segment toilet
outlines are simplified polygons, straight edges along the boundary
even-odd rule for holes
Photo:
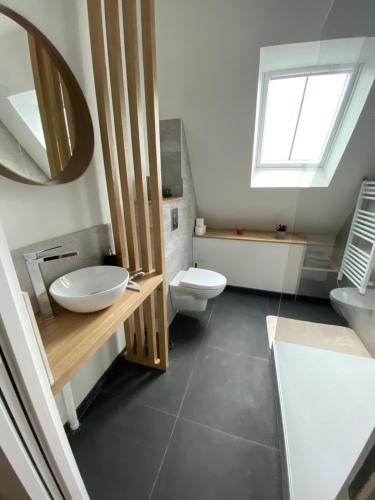
[[[178,311],[203,311],[206,309],[208,300],[216,297],[223,292],[227,283],[225,276],[213,271],[204,269],[191,267],[186,271],[179,271],[170,284],[170,290],[172,305]]]

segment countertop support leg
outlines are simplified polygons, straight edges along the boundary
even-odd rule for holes
[[[74,431],[78,429],[80,425],[77,415],[75,406],[74,399],[70,383],[67,383],[62,389],[62,394],[65,406],[66,409],[71,430]]]

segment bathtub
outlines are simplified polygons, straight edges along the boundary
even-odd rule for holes
[[[356,288],[348,287],[344,287],[331,290],[330,297],[331,303],[336,312],[337,312],[346,319],[350,327],[355,331],[371,355],[375,358],[375,289],[368,289],[365,295],[361,295]]]

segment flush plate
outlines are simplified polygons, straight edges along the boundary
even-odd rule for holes
[[[171,209],[171,229],[172,231],[178,228],[178,208],[176,207]]]

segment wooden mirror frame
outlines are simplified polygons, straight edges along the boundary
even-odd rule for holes
[[[44,34],[29,21],[21,15],[0,3],[0,13],[8,17],[24,28],[26,32],[31,34],[40,42],[55,64],[62,77],[69,94],[74,118],[77,128],[76,138],[72,154],[65,168],[59,175],[44,183],[36,182],[11,171],[0,163],[0,175],[4,176],[12,180],[25,184],[43,186],[59,185],[73,181],[82,175],[87,168],[92,158],[94,146],[94,135],[93,126],[88,106],[82,91],[72,71],[62,56]]]

